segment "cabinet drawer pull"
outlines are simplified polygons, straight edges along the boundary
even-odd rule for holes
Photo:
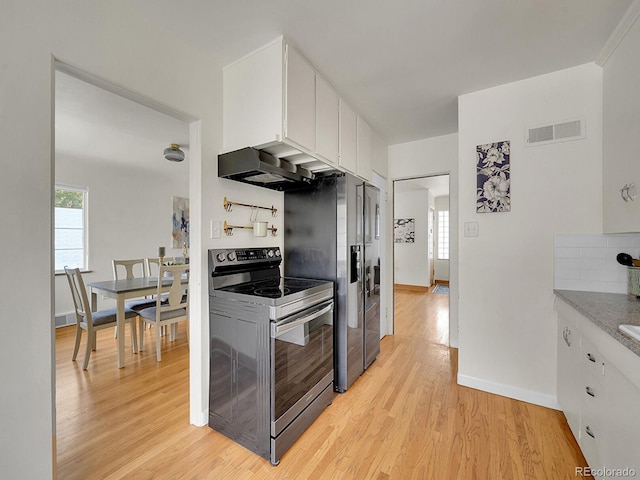
[[[595,397],[595,394],[589,385],[585,389],[586,392],[589,396],[594,397]]]
[[[588,360],[594,363],[596,362],[596,360],[594,356],[590,353],[587,353],[586,356]]]
[[[595,438],[595,434],[592,431],[590,426],[588,424],[585,428],[586,433],[590,436],[590,437]]]

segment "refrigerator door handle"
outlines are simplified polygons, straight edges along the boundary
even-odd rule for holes
[[[360,245],[352,245],[350,248],[350,283],[354,283],[360,281]]]

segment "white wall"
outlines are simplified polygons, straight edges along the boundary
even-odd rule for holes
[[[438,224],[438,212],[443,211],[449,211],[449,196],[446,195],[435,197],[434,241],[435,271],[435,279],[438,280],[447,281],[450,279],[449,266],[450,260],[446,259],[438,259],[437,252],[438,235],[439,231]]]
[[[165,246],[167,256],[182,256],[182,248],[174,248],[171,234],[172,196],[189,197],[188,185],[189,159],[179,163],[165,161],[159,155],[159,165],[153,169],[142,169],[116,162],[81,159],[58,152],[55,161],[55,182],[60,184],[88,187],[89,245],[89,273],[83,275],[85,282],[105,280],[112,277],[111,260],[150,257],[157,256],[157,247]],[[55,316],[73,313],[73,302],[65,275],[56,275],[55,280]],[[100,309],[115,306],[115,301],[98,296]]]
[[[394,219],[415,219],[415,243],[394,243],[394,280],[395,284],[409,285],[429,287],[430,283],[428,251],[428,227],[429,193],[428,189],[422,189],[404,192],[396,192],[394,196]]]
[[[473,93],[459,97],[459,231],[469,221],[479,222],[479,237],[460,237],[459,255],[460,323],[459,383],[544,405],[556,406],[556,325],[553,307],[553,235],[563,233],[600,233],[602,224],[601,163],[602,70],[593,63]],[[504,140],[511,140],[511,188],[512,212],[476,214],[476,145]],[[586,118],[586,139],[533,147],[524,146],[525,128],[578,117]]]
[[[450,196],[451,200],[450,211],[450,240],[451,244],[449,314],[450,345],[454,348],[458,346],[458,297],[457,276],[458,264],[457,260],[458,248],[458,201],[458,133],[389,146],[388,167],[390,183],[389,191],[393,192],[392,181],[402,179],[443,174],[450,174]]]

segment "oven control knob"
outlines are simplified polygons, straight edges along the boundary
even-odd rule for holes
[[[226,258],[224,253],[218,253],[216,257],[219,262],[224,262]]]
[[[230,261],[234,261],[236,260],[236,256],[235,252],[231,252],[227,254],[227,259]]]
[[[280,257],[281,255],[281,253],[279,249],[276,249],[275,251],[275,255],[276,257]]]
[[[274,257],[274,251],[270,249],[265,253],[267,253],[267,257],[272,258]]]

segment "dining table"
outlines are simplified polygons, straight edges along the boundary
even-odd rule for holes
[[[117,312],[116,316],[117,336],[118,341],[117,352],[117,358],[118,368],[124,368],[124,359],[125,317],[124,313],[126,300],[150,295],[157,294],[158,290],[158,277],[140,277],[138,278],[124,279],[92,282],[87,284],[91,290],[91,307],[92,311],[97,311],[97,297],[98,293],[106,297],[115,299]],[[167,278],[162,280],[162,292],[169,291],[172,283],[172,278]],[[132,340],[132,349],[134,354],[137,353],[137,344]],[[182,278],[182,284],[187,285],[189,280],[186,276]],[[137,327],[134,321],[134,328],[138,328]]]

